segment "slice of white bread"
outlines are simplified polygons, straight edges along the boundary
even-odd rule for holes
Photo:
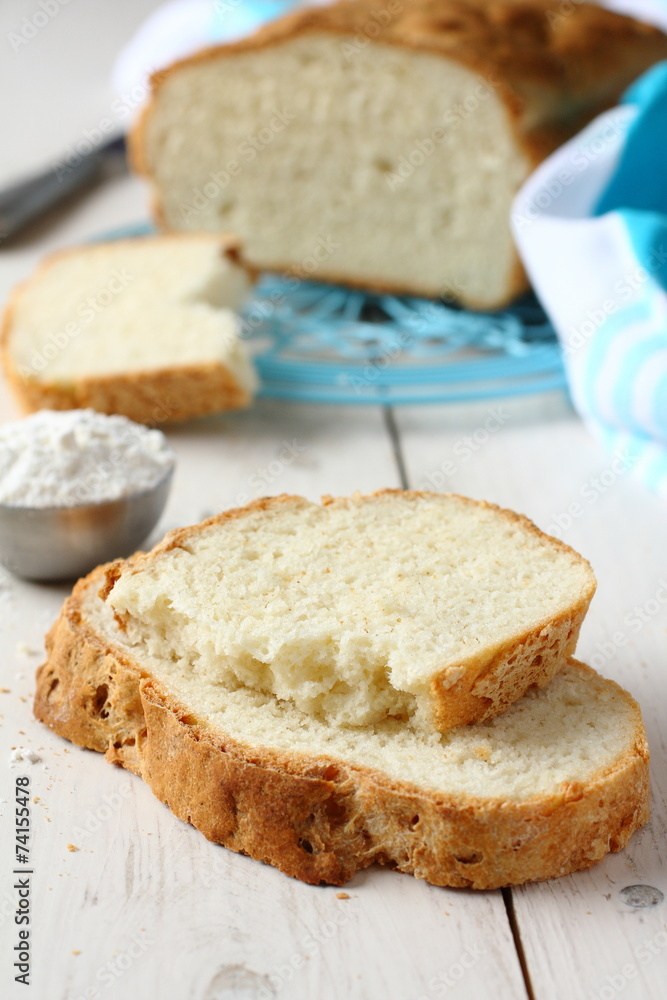
[[[228,687],[152,655],[146,645],[131,645],[102,594],[111,580],[132,569],[132,563],[102,567],[78,583],[47,640],[48,661],[38,670],[35,714],[55,732],[139,774],[176,815],[197,827],[207,838],[271,864],[306,882],[342,884],[358,870],[378,861],[436,884],[484,889],[553,877],[590,866],[610,851],[620,850],[648,817],[648,751],[639,706],[621,688],[576,661],[569,661],[546,690],[532,689],[504,714],[490,721],[429,736],[391,719],[364,727],[341,727],[318,720],[290,704],[246,687]]]
[[[454,495],[388,490],[373,495],[324,500],[322,505],[288,496],[266,499],[217,516],[201,525],[172,532],[150,553],[137,560],[113,582],[108,600],[124,623],[128,638],[204,682],[250,687],[293,702],[298,708],[332,724],[365,726],[390,717],[437,730],[494,716],[522,695],[531,684],[546,685],[575,648],[579,629],[596,586],[590,565],[566,545],[540,532],[531,522],[511,512]]]
[[[240,322],[236,312],[249,292],[253,274],[241,263],[237,239],[208,233],[133,238],[83,246],[58,252],[45,260],[33,275],[15,290],[5,312],[1,333],[3,366],[19,402],[25,410],[91,408],[106,413],[120,414],[142,423],[163,423],[249,405],[256,386],[255,373],[239,336]]]
[[[510,231],[510,207],[516,191],[538,162],[597,113],[614,104],[627,85],[652,63],[667,57],[667,38],[656,29],[591,4],[577,2],[564,12],[562,0],[344,0],[333,5],[298,11],[233,44],[201,52],[156,75],[151,100],[132,138],[133,165],[150,179],[158,222],[173,230],[227,230],[240,234],[248,260],[257,267],[374,289],[436,297],[451,295],[470,307],[494,308],[507,302],[527,286]]]

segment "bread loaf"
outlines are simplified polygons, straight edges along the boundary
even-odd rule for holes
[[[520,184],[545,156],[599,112],[615,103],[628,84],[651,64],[667,56],[667,38],[656,29],[592,4],[540,0],[344,0],[334,5],[299,11],[263,28],[253,37],[200,53],[162,72],[154,79],[153,96],[132,138],[133,163],[150,181],[158,221],[169,230],[229,230],[240,235],[248,259],[255,267],[373,289],[431,297],[452,296],[468,307],[488,309],[502,306],[527,287],[510,232],[510,206]]]

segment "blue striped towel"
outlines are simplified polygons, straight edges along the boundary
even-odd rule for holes
[[[667,497],[667,62],[649,69],[625,94],[622,105],[598,117],[584,131],[553,154],[531,175],[514,202],[512,219],[515,237],[531,280],[558,333],[563,348],[573,403],[591,430],[651,488]]]

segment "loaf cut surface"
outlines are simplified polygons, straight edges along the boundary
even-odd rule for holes
[[[490,717],[504,710],[532,684],[546,684],[574,650],[578,632],[596,585],[591,569],[584,559],[513,513],[453,495],[386,491],[374,495],[324,500],[322,506],[298,497],[275,497],[218,516],[201,525],[177,531],[109,583],[108,601],[123,622],[127,638],[159,659],[173,662],[183,674],[230,687],[244,686],[289,701],[308,714],[337,725],[364,726],[387,718],[444,731],[454,725]]]
[[[252,286],[248,270],[240,264],[237,240],[210,234],[178,234],[122,240],[74,248],[51,255],[14,293],[5,312],[2,333],[2,354],[5,371],[22,407],[27,410],[90,408],[148,423],[178,421],[206,413],[246,406],[254,394],[256,378],[240,336],[240,321],[236,313]]]
[[[614,104],[627,85],[651,64],[667,56],[667,38],[656,29],[591,4],[577,3],[564,14],[562,0],[357,0],[299,11],[263,28],[251,38],[200,53],[156,75],[152,99],[132,139],[133,163],[151,182],[158,222],[172,230],[229,230],[240,235],[248,258],[256,267],[364,287],[433,297],[452,296],[468,306],[487,309],[501,306],[527,287],[510,232],[510,206],[520,184],[545,156],[602,110]]]
[[[271,864],[306,882],[342,884],[358,870],[378,861],[439,885],[490,888],[560,875],[589,866],[611,851],[620,849],[648,817],[648,753],[639,709],[629,695],[582,664],[570,660],[546,690],[532,689],[504,714],[486,722],[430,736],[392,718],[362,727],[338,726],[305,713],[290,702],[243,686],[229,686],[183,670],[175,661],[155,657],[145,645],[132,644],[104,598],[110,580],[131,568],[122,563],[98,570],[75,587],[47,641],[48,659],[38,672],[35,712],[53,731],[138,773],[177,816],[192,823],[211,840]]]

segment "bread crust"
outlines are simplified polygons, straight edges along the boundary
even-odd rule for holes
[[[43,408],[61,410],[89,407],[102,413],[119,414],[143,424],[154,425],[178,422],[212,413],[246,408],[252,402],[253,393],[238,381],[234,373],[223,363],[213,362],[99,376],[78,377],[70,382],[58,381],[22,375],[15,363],[12,348],[13,327],[16,309],[22,296],[29,293],[32,283],[62,258],[81,253],[82,248],[78,246],[58,250],[42,260],[36,271],[13,289],[0,324],[0,358],[8,383],[21,410],[27,414]],[[170,233],[144,236],[115,241],[115,245],[127,244],[135,248],[138,241],[190,240],[199,238],[208,242],[219,242],[221,254],[246,271],[252,281],[256,280],[257,271],[243,260],[239,239],[231,234],[214,234]],[[105,244],[93,244],[91,249]]]
[[[634,737],[618,758],[582,784],[568,783],[558,793],[517,802],[433,793],[367,768],[326,757],[246,746],[195,717],[121,648],[86,620],[86,603],[123,564],[99,568],[78,583],[47,638],[47,661],[38,670],[34,711],[37,717],[61,736],[96,751],[141,776],[175,815],[197,827],[208,839],[265,862],[304,882],[341,884],[375,861],[443,886],[489,889],[559,876],[592,865],[610,851],[622,850],[633,832],[648,820],[648,750],[639,708],[630,696],[621,692],[635,715]]]
[[[153,74],[151,97],[130,135],[129,152],[131,167],[151,182],[152,212],[159,226],[168,228],[157,181],[152,172],[147,149],[146,129],[166,80],[183,68],[201,62],[261,50],[311,34],[334,34],[353,43],[360,38],[364,45],[382,43],[454,59],[489,82],[506,109],[509,127],[528,164],[527,174],[558,146],[578,132],[591,118],[615,104],[625,88],[647,67],[667,56],[667,37],[659,29],[593,4],[581,3],[564,14],[562,0],[413,0],[387,8],[386,0],[342,0],[329,6],[303,9],[267,24],[254,34],[232,43],[206,48]],[[444,289],[374,280],[370,270],[367,278],[336,274],[335,263],[318,268],[318,280],[344,283],[371,291],[439,298]],[[462,295],[460,300],[471,308],[500,309],[530,286],[516,250],[507,285],[496,301],[479,302]],[[276,263],[266,270],[288,272],[293,263]]]
[[[431,679],[427,710],[435,729],[444,732],[455,726],[489,719],[504,711],[533,685],[546,686],[575,650],[580,629],[596,588],[596,581],[589,563],[565,543],[542,532],[526,517],[493,504],[453,494],[434,494],[423,491],[384,489],[368,495],[355,494],[352,498],[322,497],[323,506],[347,501],[370,502],[382,497],[398,496],[409,499],[437,496],[454,499],[478,508],[495,511],[538,538],[579,561],[590,573],[590,583],[584,594],[552,619],[542,621],[533,628],[516,635],[497,650],[491,662],[483,655],[466,662],[464,675],[453,684],[446,669]],[[131,565],[138,569],[170,549],[187,546],[189,539],[196,536],[202,527],[218,525],[260,511],[270,512],[286,504],[307,504],[302,497],[283,494],[275,497],[261,498],[243,507],[224,511],[197,525],[173,530],[150,552],[136,556]]]

